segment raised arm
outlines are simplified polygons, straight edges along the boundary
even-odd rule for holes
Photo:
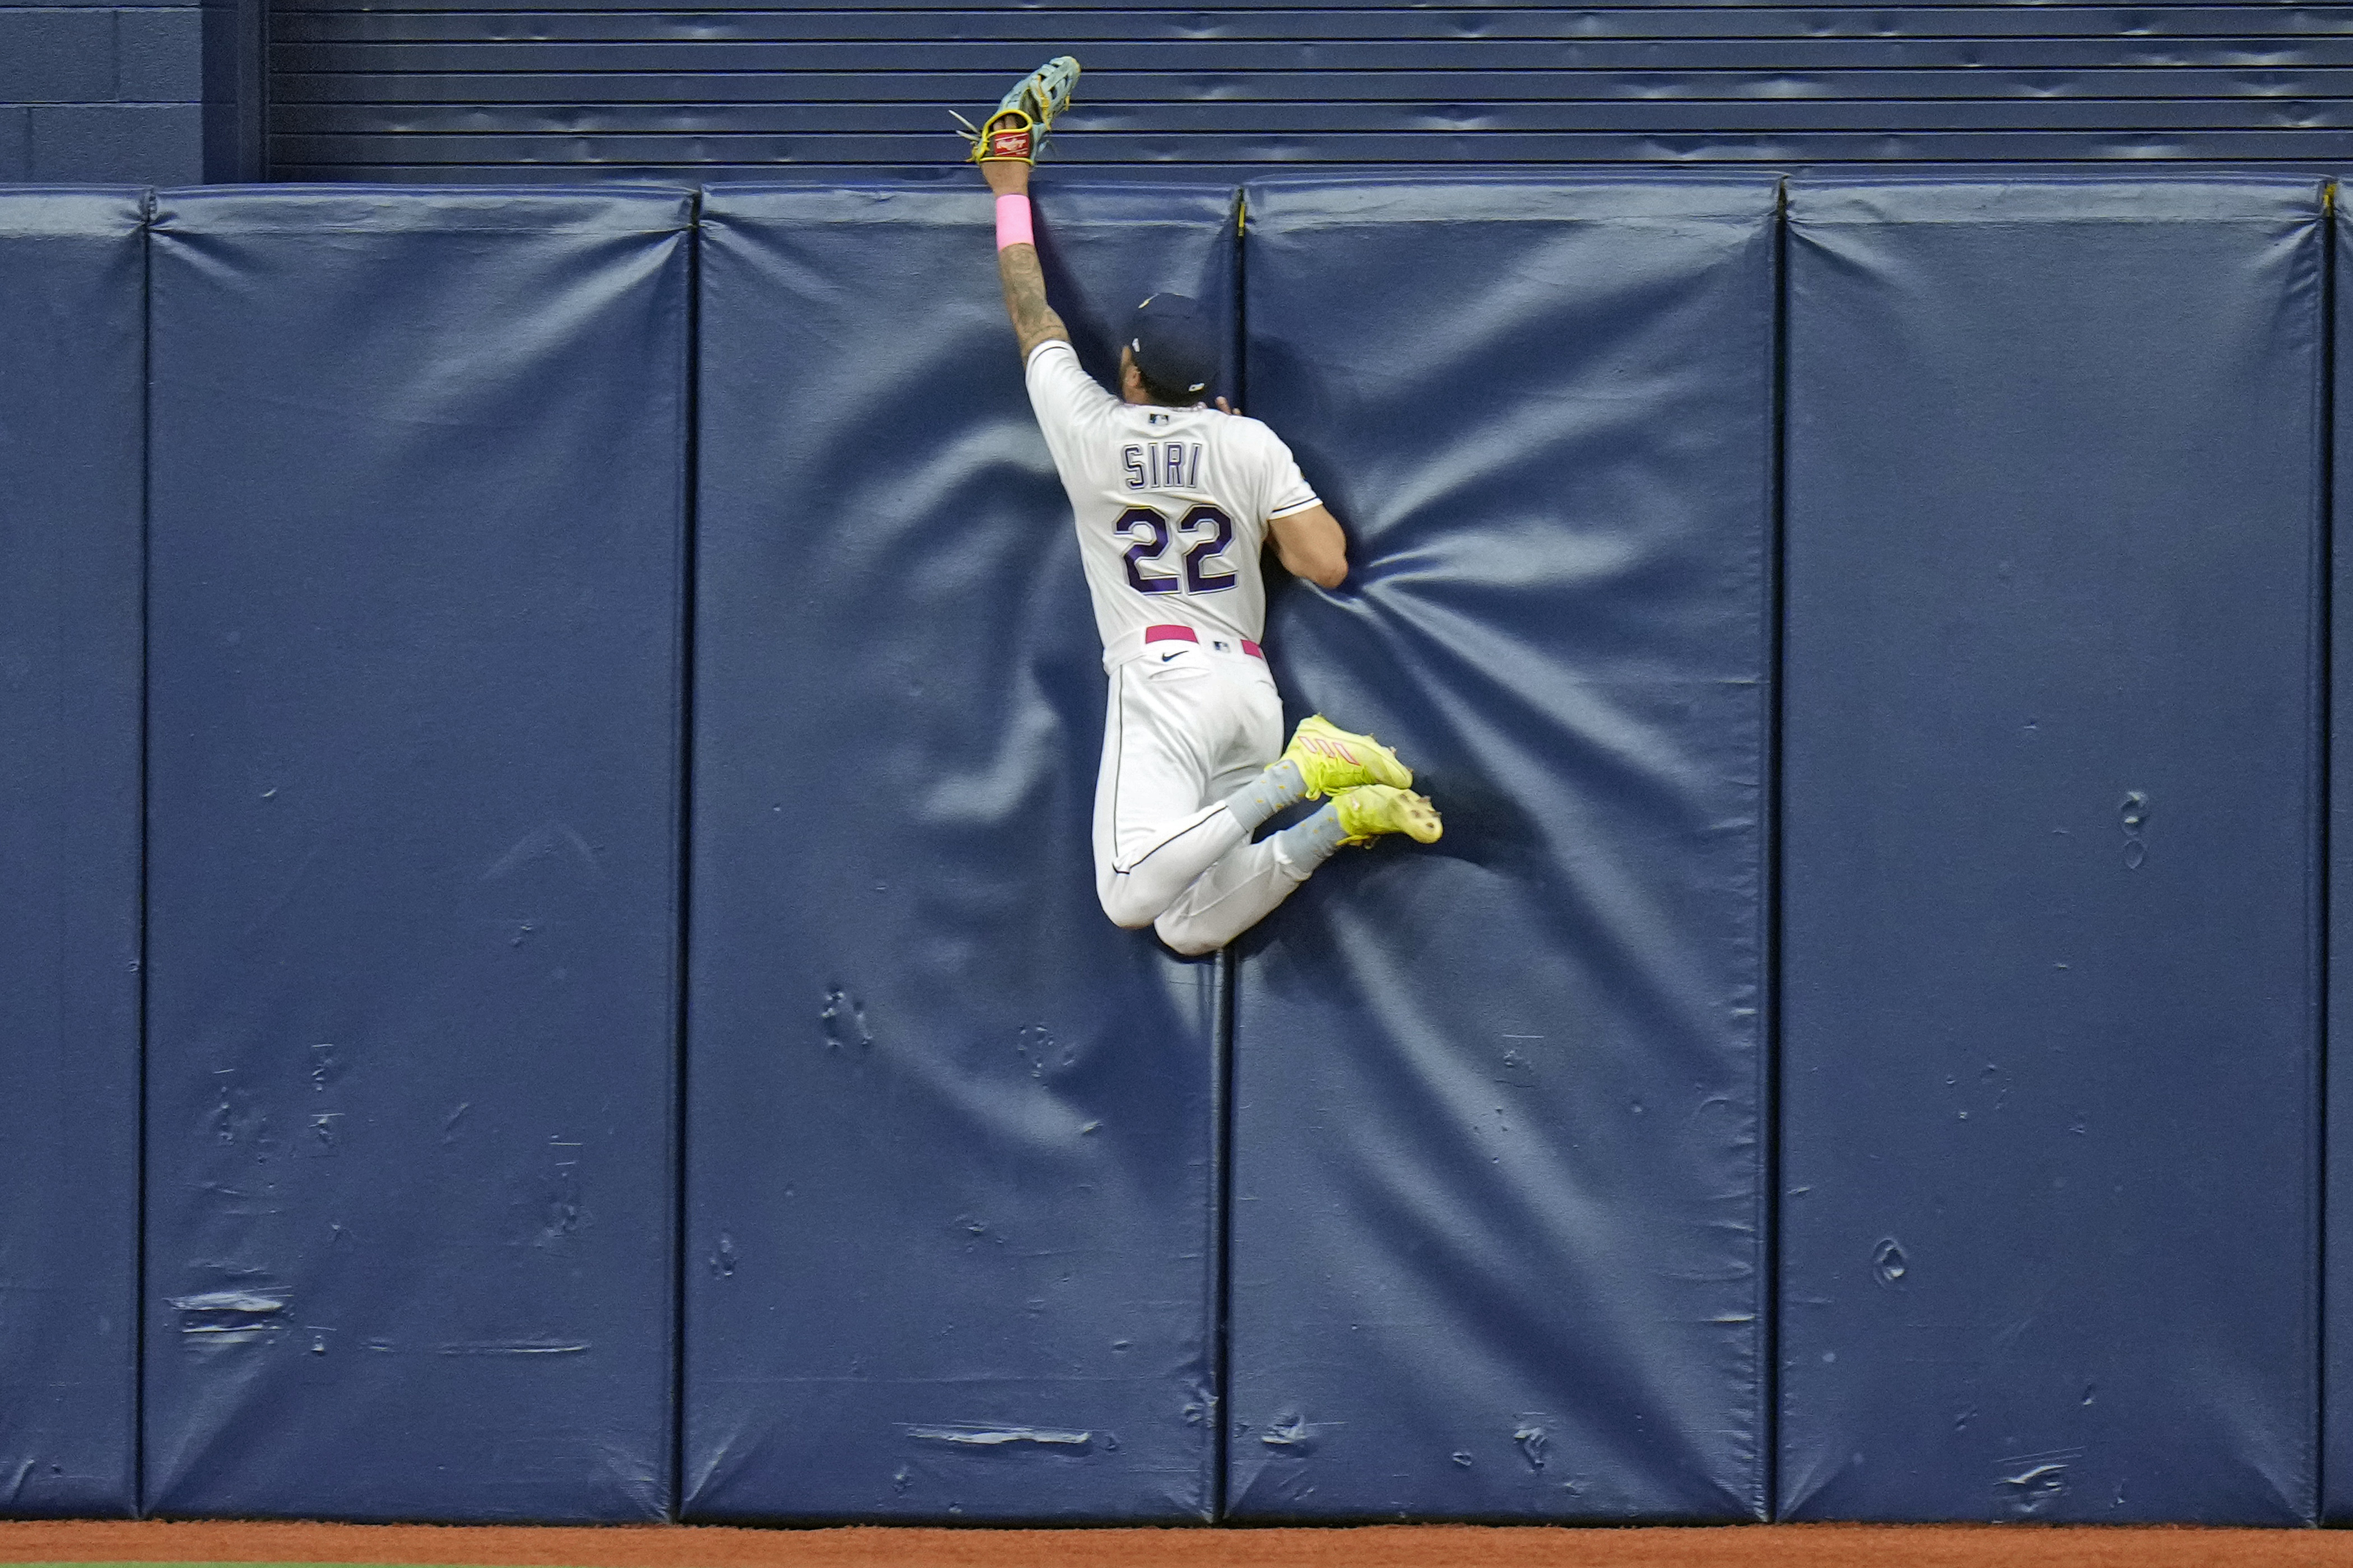
[[[1025,363],[1039,343],[1071,340],[1062,320],[1047,303],[1042,273],[1034,243],[1000,244],[997,259],[1005,302],[1018,338],[1019,353]],[[1031,168],[1028,163],[1007,159],[983,162],[980,166],[992,192],[1001,198],[1008,195],[1020,197],[1022,226],[1027,228],[1027,193]],[[1000,235],[1005,221],[1000,202]]]

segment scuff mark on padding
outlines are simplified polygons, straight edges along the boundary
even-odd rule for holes
[[[509,876],[533,861],[563,855],[573,861],[593,879],[602,879],[605,871],[595,850],[579,833],[564,822],[551,822],[531,832],[493,862],[483,874],[483,881],[497,880]]]
[[[1095,1436],[1092,1432],[1025,1426],[971,1424],[949,1424],[934,1426],[909,1426],[902,1428],[907,1436],[919,1440],[988,1448],[1008,1448],[1029,1447],[1085,1449],[1091,1447]]]
[[[180,1329],[185,1345],[200,1350],[247,1343],[284,1329],[287,1301],[284,1296],[252,1290],[227,1289],[167,1299],[181,1314]]]

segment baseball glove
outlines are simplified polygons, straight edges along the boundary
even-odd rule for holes
[[[1069,105],[1081,68],[1074,57],[1063,56],[1051,59],[1015,85],[980,127],[975,128],[959,114],[950,111],[964,128],[960,132],[971,144],[970,159],[975,162],[1016,161],[1031,164],[1044,150],[1053,121]]]

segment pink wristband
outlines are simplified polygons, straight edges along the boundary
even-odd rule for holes
[[[1017,244],[1035,245],[1030,204],[1027,195],[1008,193],[997,195],[996,203],[997,244],[999,250]]]

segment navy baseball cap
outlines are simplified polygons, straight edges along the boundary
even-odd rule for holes
[[[1194,397],[1205,392],[1216,374],[1221,360],[1214,321],[1199,302],[1184,296],[1163,292],[1149,297],[1137,308],[1130,326],[1127,345],[1139,370],[1153,387]]]

